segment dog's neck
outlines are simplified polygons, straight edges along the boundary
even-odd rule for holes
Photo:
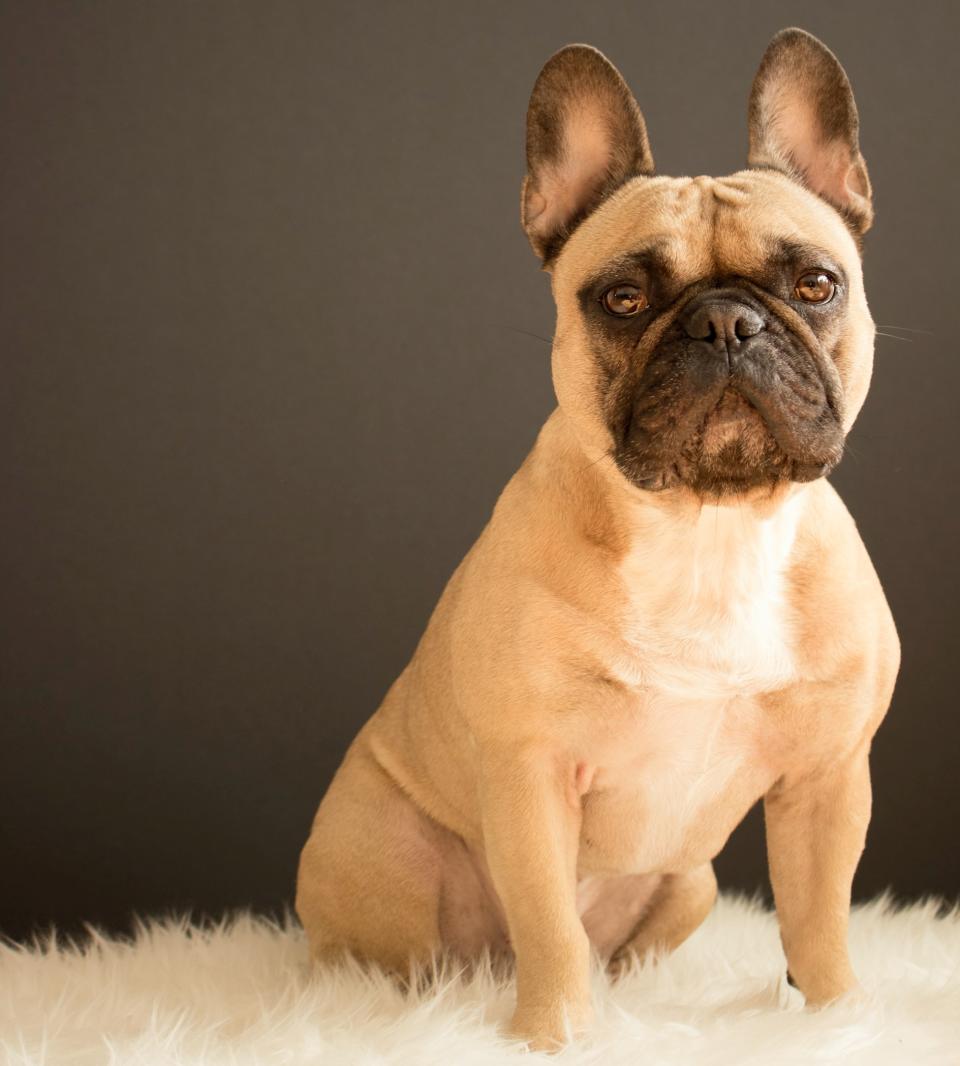
[[[670,490],[658,493],[646,492],[629,485],[608,455],[584,446],[559,408],[545,425],[539,446],[544,449],[550,480],[561,495],[576,496],[580,504],[567,512],[583,525],[582,535],[621,564],[627,564],[642,581],[645,574],[653,587],[661,584],[660,577],[674,579],[663,583],[665,594],[689,588],[691,593],[724,602],[729,598],[731,586],[747,587],[750,574],[780,572],[792,547],[800,514],[809,485],[786,483],[775,488],[706,501],[687,490]]]
[[[735,499],[722,503],[704,503],[692,508],[663,508],[633,504],[628,519],[630,532],[627,550],[620,568],[637,601],[650,615],[711,612],[718,615],[737,611],[748,602],[779,597],[784,573],[795,542],[802,501],[801,491],[787,495],[773,508]]]
[[[706,504],[690,493],[643,493],[626,483],[612,462],[590,458],[560,414],[549,421],[542,439],[544,471],[554,488],[556,508],[565,508],[564,495],[575,495],[576,506],[566,506],[565,514],[581,528],[559,533],[587,540],[604,558],[602,567],[609,576],[609,593],[591,602],[632,652],[607,664],[621,679],[685,701],[724,701],[733,695],[778,688],[793,675],[794,666],[787,639],[788,594],[786,576],[810,486],[789,484],[779,491]]]

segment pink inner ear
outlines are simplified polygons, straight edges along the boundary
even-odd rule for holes
[[[537,177],[537,186],[527,198],[527,222],[538,234],[545,235],[558,231],[588,205],[607,177],[612,154],[610,133],[600,110],[582,102],[564,115],[563,136],[563,154],[559,161],[544,168]]]
[[[780,89],[776,91],[771,88],[764,103],[764,112],[769,116],[767,141],[780,163],[796,170],[812,190],[839,206],[851,205],[856,198],[868,195],[848,144],[840,140],[822,141],[820,127],[815,110],[806,96],[795,90]]]

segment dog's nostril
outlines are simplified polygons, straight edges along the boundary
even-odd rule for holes
[[[700,340],[712,343],[716,341],[718,333],[711,306],[701,306],[685,316],[682,324],[685,332],[692,339]]]
[[[733,342],[746,340],[762,332],[765,327],[764,317],[748,305],[728,298],[716,298],[696,303],[684,316],[681,325],[688,337],[715,345],[719,340],[725,345]]]
[[[742,340],[755,336],[763,330],[764,324],[760,315],[750,309],[745,309],[744,313],[740,314],[737,318],[734,327],[734,332],[736,337]]]

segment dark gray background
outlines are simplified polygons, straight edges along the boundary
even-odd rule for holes
[[[956,351],[957,6],[952,4],[627,3],[439,4],[122,2],[3,4],[0,32],[0,434],[2,717],[0,721],[0,927],[15,936],[52,921],[73,929],[82,918],[123,928],[131,911],[280,904],[290,899],[297,857],[316,804],[349,741],[407,659],[438,595],[552,406],[547,343],[553,325],[549,289],[517,223],[525,105],[539,67],[559,45],[578,39],[600,46],[623,71],[643,106],[662,173],[725,173],[744,164],[747,89],[768,38],[783,25],[802,23],[838,52],[856,88],[878,213],[866,250],[867,287],[878,324],[904,339],[879,338],[874,386],[835,481],[859,522],[899,621],[905,658],[895,703],[874,747],[875,817],[856,889],[863,896],[890,886],[901,896],[960,892],[956,631],[958,590],[955,414],[960,377]],[[723,885],[750,888],[766,883],[760,822],[754,813],[718,862]]]

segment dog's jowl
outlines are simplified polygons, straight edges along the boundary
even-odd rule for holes
[[[489,523],[450,580],[411,661],[351,746],[317,812],[300,864],[297,906],[317,960],[348,952],[399,972],[441,950],[468,960],[487,950],[516,960],[517,1004],[510,1031],[537,1047],[555,1047],[589,1024],[591,951],[615,970],[633,957],[678,946],[709,913],[717,888],[710,863],[755,800],[764,798],[770,873],[789,974],[811,1005],[825,1004],[855,988],[846,942],[852,879],[864,842],[870,809],[869,747],[890,700],[900,657],[896,632],[876,575],[849,513],[827,481],[869,387],[874,329],[863,291],[859,246],[872,218],[870,182],[859,150],[857,109],[845,73],[829,49],[801,30],[787,30],[770,44],[752,86],[747,168],[728,177],[657,177],[641,111],[615,68],[595,49],[576,44],[552,56],[536,81],[529,107],[521,220],[550,278],[558,312],[551,367],[558,402],[525,462],[503,491]]]

